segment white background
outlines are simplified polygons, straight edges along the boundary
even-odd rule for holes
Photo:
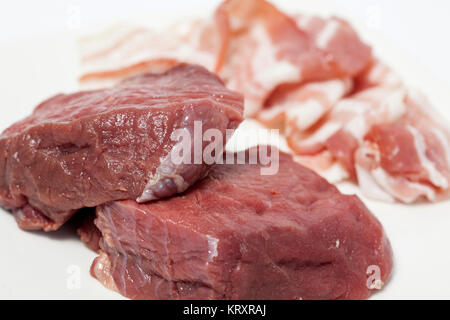
[[[74,40],[77,34],[113,22],[132,19],[158,23],[167,15],[178,17],[208,14],[220,1],[208,0],[104,1],[32,0],[26,1],[0,1],[0,129],[29,114],[34,106],[43,99],[58,92],[75,90],[77,86],[78,58]],[[434,104],[449,120],[450,116],[450,89],[448,77],[450,73],[450,42],[447,35],[450,30],[450,0],[420,0],[301,0],[296,1],[273,1],[283,8],[294,7],[298,10],[307,12],[334,13],[350,19],[367,42],[374,45],[375,53],[387,61],[403,76],[405,81],[419,87],[428,94]],[[70,228],[49,235],[19,231],[10,215],[0,212],[0,298],[100,298],[121,298],[107,290],[89,276],[88,272],[90,264],[95,255],[84,248]],[[378,203],[362,198],[383,224],[391,240],[395,256],[395,268],[392,280],[385,289],[373,298],[450,298],[450,256],[448,247],[450,243],[450,202],[409,206]],[[80,278],[80,287],[71,281],[74,275]]]

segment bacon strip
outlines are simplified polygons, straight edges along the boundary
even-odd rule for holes
[[[347,23],[339,19],[322,20],[323,29],[303,29],[294,18],[287,15],[265,0],[227,0],[220,5],[211,19],[186,22],[163,32],[142,28],[114,30],[96,37],[92,37],[80,41],[83,71],[80,80],[84,85],[91,83],[110,84],[122,78],[144,72],[160,72],[180,62],[200,64],[212,71],[216,71],[225,81],[228,87],[243,92],[246,99],[246,115],[255,116],[261,110],[272,92],[286,83],[299,84],[315,81],[342,79],[355,76],[363,71],[371,62],[371,49],[360,41],[356,33]],[[343,40],[350,41],[350,45],[341,46]],[[349,52],[352,57],[350,61],[348,56]]]
[[[275,127],[290,132],[294,130],[305,131],[317,123],[326,114],[327,114],[336,103],[351,91],[353,82],[350,78],[344,79],[335,79],[326,81],[305,83],[304,85],[288,86],[282,87],[274,93],[268,103],[269,107],[265,108],[258,114],[257,119],[268,127]]]
[[[219,52],[222,48],[222,35],[221,25],[209,20],[196,20],[184,22],[169,28],[166,33],[140,27],[115,27],[100,35],[84,38],[79,41],[81,57],[82,74],[79,81],[83,84],[96,81],[102,85],[116,82],[124,78],[147,72],[162,72],[179,63],[184,62],[203,65],[210,70],[214,71],[221,55]]]
[[[373,198],[389,201],[399,200],[408,204],[423,199],[434,201],[445,199],[449,197],[450,173],[450,131],[447,125],[437,117],[431,105],[419,93],[409,90],[406,97],[407,111],[403,117],[394,123],[387,123],[375,126],[371,130],[366,136],[364,142],[356,152],[355,159],[358,175],[358,180],[363,192]]]
[[[417,92],[401,87],[375,87],[364,90],[351,97],[341,100],[322,123],[307,136],[295,135],[287,136],[289,144],[299,156],[298,160],[334,182],[340,178],[345,179],[349,177],[357,182],[366,196],[388,202],[398,201],[410,203],[422,200],[436,201],[448,198],[450,194],[450,130],[424,98]],[[341,173],[342,169],[347,173]]]
[[[333,182],[348,179],[358,182],[365,194],[386,201],[414,202],[423,199],[434,201],[449,197],[450,130],[424,98],[405,87],[400,78],[390,67],[372,56],[371,48],[364,43],[348,22],[336,17],[324,18],[299,14],[290,17],[265,0],[227,0],[220,5],[210,19],[187,22],[162,32],[141,28],[128,29],[122,28],[82,41],[82,47],[83,84],[97,80],[103,85],[125,77],[146,71],[161,71],[182,61],[201,64],[220,75],[228,87],[243,93],[246,101],[246,115],[255,118],[268,127],[280,129],[298,161],[320,173]]]

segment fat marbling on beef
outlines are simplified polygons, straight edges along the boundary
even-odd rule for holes
[[[169,156],[177,141],[170,136],[178,128],[192,133],[195,121],[201,121],[203,131],[213,128],[225,134],[226,129],[234,129],[242,121],[243,109],[243,99],[240,94],[227,90],[220,79],[202,67],[189,65],[180,65],[162,74],[148,74],[129,79],[112,88],[57,95],[37,106],[32,115],[8,128],[0,136],[0,204],[13,212],[20,227],[27,230],[42,229],[48,231],[57,229],[77,210],[84,207],[93,207],[112,200],[127,199],[137,199],[142,202],[172,195],[185,190],[199,178],[204,177],[209,167],[203,163],[175,165]]]
[[[206,178],[198,182],[182,195],[146,204],[139,204],[133,201],[119,201],[107,203],[97,208],[96,224],[102,234],[100,254],[93,263],[91,273],[107,287],[134,299],[364,299],[388,280],[392,267],[392,256],[390,244],[379,222],[356,196],[344,196],[333,186],[312,171],[294,162],[289,155],[281,153],[279,157],[279,172],[274,175],[260,175],[261,161],[256,164],[235,165],[227,164],[214,166]],[[375,277],[370,279],[371,272],[375,272]]]

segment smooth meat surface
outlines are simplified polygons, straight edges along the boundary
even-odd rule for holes
[[[288,154],[280,153],[279,172],[275,175],[260,175],[261,163],[240,165],[215,165],[208,176],[181,195],[147,204],[138,204],[133,201],[110,202],[97,208],[96,224],[103,236],[100,254],[93,264],[91,273],[107,287],[133,299],[364,299],[376,289],[380,289],[389,277],[392,267],[392,254],[389,242],[379,222],[356,196],[346,196],[312,171],[294,162]],[[378,272],[373,279],[369,277],[374,270]]]
[[[3,132],[0,137],[0,204],[13,211],[20,228],[32,230],[37,229],[56,230],[77,210],[84,207],[94,207],[108,201],[123,199],[137,199],[142,202],[168,196],[183,191],[206,174],[209,167],[203,163],[177,165],[172,162],[170,154],[177,142],[171,136],[174,131],[179,129],[189,132],[193,140],[194,121],[200,121],[203,131],[212,128],[217,129],[225,136],[226,129],[235,129],[242,120],[243,99],[240,94],[227,90],[219,78],[200,66],[180,65],[162,74],[148,74],[129,79],[112,88],[99,90],[57,95],[39,105],[29,117],[15,124]],[[205,147],[205,143],[201,141],[200,147]]]

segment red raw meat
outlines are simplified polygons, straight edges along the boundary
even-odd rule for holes
[[[68,95],[60,94],[40,104],[29,117],[15,124],[0,135],[0,204],[12,210],[20,227],[27,230],[42,229],[48,231],[57,229],[77,210],[84,207],[93,207],[112,200],[127,199],[137,199],[142,202],[168,196],[185,190],[198,179],[206,174],[209,166],[203,163],[174,165],[170,155],[176,143],[170,136],[177,129],[189,130],[193,139],[194,121],[201,121],[203,131],[213,128],[220,130],[224,137],[226,129],[235,129],[242,120],[243,99],[240,94],[227,90],[219,78],[200,66],[180,65],[162,74],[149,74],[130,79],[110,89],[80,92]]]
[[[95,211],[96,210],[92,209],[93,212],[89,212],[90,210],[85,215],[82,219],[81,223],[77,229],[78,234],[83,243],[90,249],[96,252],[100,251],[100,241],[102,237],[101,233],[95,225],[94,223],[95,215]],[[75,218],[79,218],[77,217],[81,215],[78,213]]]
[[[380,289],[389,277],[392,267],[391,247],[381,225],[356,196],[346,196],[313,172],[294,162],[288,154],[280,153],[277,175],[260,175],[261,163],[241,165],[215,165],[206,178],[181,195],[148,204],[138,204],[133,201],[110,202],[98,207],[96,224],[103,236],[100,255],[94,262],[90,272],[106,286],[132,299],[362,299],[368,297],[375,288]],[[378,268],[378,279],[372,282],[367,274]]]

